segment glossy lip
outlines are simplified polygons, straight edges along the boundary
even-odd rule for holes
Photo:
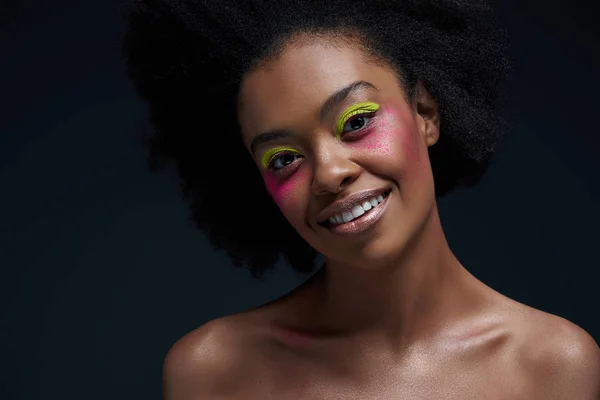
[[[347,211],[351,211],[356,205],[360,205],[371,198],[388,193],[391,190],[385,188],[365,190],[351,194],[342,199],[336,201],[322,211],[317,217],[318,224],[322,225],[327,222],[329,218]]]
[[[381,219],[387,208],[389,198],[392,194],[391,190],[386,196],[382,202],[358,218],[346,223],[344,223],[337,225],[332,225],[326,226],[326,229],[335,234],[342,235],[348,235],[360,233],[368,229],[377,223]]]

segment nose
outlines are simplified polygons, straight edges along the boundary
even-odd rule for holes
[[[350,159],[341,151],[332,151],[333,149],[320,151],[316,158],[315,163],[315,170],[312,185],[312,192],[318,195],[331,194],[336,194],[340,192],[357,179],[361,172],[361,167]]]

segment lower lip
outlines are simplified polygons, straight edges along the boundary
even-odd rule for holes
[[[370,228],[380,220],[386,209],[388,200],[391,195],[391,191],[384,199],[385,200],[358,218],[349,222],[337,225],[332,225],[327,228],[333,233],[341,235],[348,235],[360,233]]]

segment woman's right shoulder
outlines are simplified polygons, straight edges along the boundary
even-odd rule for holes
[[[180,400],[208,398],[227,398],[227,393],[235,387],[235,382],[244,375],[248,359],[241,359],[248,356],[245,351],[239,323],[233,317],[222,317],[208,322],[185,335],[174,344],[168,352],[163,365],[163,391],[165,400]]]

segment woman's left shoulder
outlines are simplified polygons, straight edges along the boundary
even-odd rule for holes
[[[531,377],[536,389],[543,392],[540,398],[551,400],[569,399],[574,400],[600,400],[600,348],[590,334],[580,327],[564,318],[541,311],[526,307],[515,329],[520,332],[518,341],[521,364],[525,370]]]

